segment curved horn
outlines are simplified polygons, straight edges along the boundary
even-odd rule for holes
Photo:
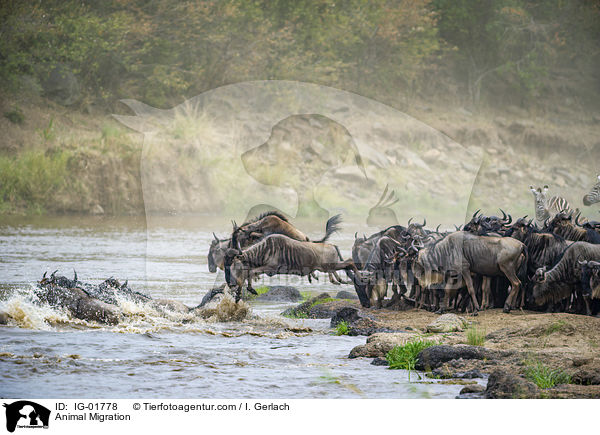
[[[441,225],[442,224],[438,224],[438,226],[436,228],[435,232],[439,234],[439,229]]]
[[[125,282],[121,287],[122,289],[125,288],[127,288],[128,283],[128,279],[127,278]]]
[[[76,283],[78,279],[77,274],[75,268],[74,271],[74,276],[73,281]]]
[[[41,279],[45,279],[47,274],[47,270],[45,273],[44,271],[43,278]]]
[[[581,211],[578,211],[580,212],[576,215],[575,222],[577,226],[582,227],[582,226],[579,221],[579,219],[581,215]]]
[[[474,219],[478,214],[481,210],[482,209],[478,209],[473,215],[472,218]]]
[[[424,218],[424,221],[422,227],[425,227],[426,225],[426,218]]]
[[[55,274],[58,270],[58,269],[54,271],[51,275],[51,279],[54,279],[55,275]]]
[[[410,226],[411,222],[413,218],[412,216],[408,221],[407,226]]]
[[[359,233],[355,232],[355,236],[354,238],[356,241],[357,238],[357,234]]]
[[[214,232],[212,233],[214,237],[214,238],[217,242],[221,242],[220,241]]]

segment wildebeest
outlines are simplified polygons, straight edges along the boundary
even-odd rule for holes
[[[217,272],[217,268],[224,270],[224,261],[225,253],[229,246],[231,242],[231,238],[224,239],[220,240],[213,231],[214,240],[212,240],[209,250],[208,257],[208,267],[210,272],[213,273]]]
[[[270,276],[278,274],[288,274],[304,276],[316,271],[328,272],[331,283],[335,283],[334,277],[338,282],[342,281],[337,274],[337,270],[346,270],[347,274],[352,280],[356,279],[355,273],[359,272],[351,259],[344,261],[337,247],[326,242],[333,233],[339,229],[340,216],[338,215],[328,220],[325,235],[321,240],[313,242],[296,240],[282,234],[272,234],[244,250],[229,248],[225,257],[225,275],[227,284],[236,292],[236,300],[241,299],[241,291],[244,283],[248,282],[248,288],[251,292],[251,282],[253,278],[263,274]],[[362,304],[369,304],[361,286],[356,290]]]
[[[561,212],[567,212],[571,211],[570,205],[566,199],[558,196],[554,196],[550,198],[547,198],[548,187],[546,184],[543,189],[538,187],[536,190],[533,186],[530,186],[530,190],[534,196],[534,200],[536,223],[541,226],[546,220],[551,219],[557,214]]]
[[[533,225],[531,219],[529,222],[524,218],[519,218],[505,234],[505,235],[516,239],[522,242],[527,246],[528,252],[528,275],[531,276],[541,267],[551,267],[555,265],[559,258],[568,246],[572,243],[557,234],[544,232]]]
[[[553,268],[542,267],[537,270],[533,280],[534,281],[532,297],[535,304],[540,306],[550,302],[555,303],[568,298],[573,294],[581,294],[582,261],[600,261],[600,245],[591,244],[586,242],[576,242],[567,248],[563,253],[560,259]],[[590,314],[589,304],[586,297],[583,297],[586,307],[586,312]]]
[[[269,211],[260,215],[256,218],[239,226],[234,223],[233,233],[231,239],[230,247],[236,249],[245,248],[264,237],[273,234],[282,234],[293,239],[303,241],[309,241],[308,237],[289,222],[287,218],[282,214],[276,211]],[[333,221],[336,225],[340,219],[340,215],[336,215],[327,222]]]
[[[600,262],[596,261],[589,261],[585,260],[579,262],[582,268],[582,279],[581,277],[583,294],[586,296],[591,296],[592,299],[600,299]]]
[[[598,175],[597,179],[599,180],[583,198],[583,201],[584,205],[589,206],[595,203],[596,203],[600,202],[600,175]]]
[[[461,278],[468,290],[475,313],[480,308],[476,296],[472,278],[472,273],[489,277],[504,276],[511,282],[511,290],[504,306],[506,312],[513,308],[521,287],[521,281],[518,275],[523,275],[527,262],[527,249],[525,245],[516,239],[491,236],[479,236],[463,231],[458,231],[449,235],[443,239],[421,249],[411,265],[414,275],[424,289],[442,285],[444,290],[449,291],[448,284],[456,288],[457,278]]]
[[[592,228],[581,228],[572,221],[572,213],[558,213],[553,219],[548,222],[547,226],[548,230],[568,240],[575,241],[583,241],[595,244],[600,244],[600,233]]]
[[[480,210],[477,210],[473,215],[470,221],[464,226],[463,230],[478,235],[483,235],[494,234],[503,235],[503,234],[512,222],[512,217],[501,210],[503,217],[479,215]]]

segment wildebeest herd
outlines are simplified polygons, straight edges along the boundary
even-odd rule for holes
[[[591,315],[600,311],[600,222],[588,221],[571,209],[567,201],[560,197],[546,198],[548,187],[538,189],[530,188],[535,198],[535,219],[520,218],[515,220],[501,209],[502,216],[485,216],[476,211],[469,222],[450,231],[430,230],[426,225],[409,220],[406,226],[393,225],[368,237],[355,235],[351,259],[344,260],[337,246],[327,242],[331,235],[340,229],[341,219],[339,214],[327,220],[325,235],[319,240],[311,240],[278,211],[266,212],[240,226],[234,223],[231,237],[220,240],[215,234],[208,255],[209,271],[214,272],[219,268],[224,270],[227,284],[239,301],[244,286],[253,294],[252,281],[262,274],[270,276],[281,274],[307,276],[310,283],[316,278],[315,271],[326,272],[333,284],[352,283],[362,306],[381,308],[390,285],[393,295],[388,305],[400,302],[440,312],[451,308],[474,313],[487,308],[502,307],[505,312],[522,308],[552,311],[566,311]],[[584,198],[585,206],[600,202],[600,175],[599,181]],[[343,270],[350,281],[344,282],[337,272]]]

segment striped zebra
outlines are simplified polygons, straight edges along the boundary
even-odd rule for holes
[[[548,187],[546,184],[543,189],[538,187],[536,190],[533,186],[530,186],[530,190],[533,194],[535,199],[535,209],[536,221],[540,226],[543,225],[546,220],[551,219],[557,214],[561,212],[572,213],[572,210],[567,200],[558,196],[547,198]]]
[[[600,202],[600,175],[598,175],[598,181],[592,188],[589,193],[588,193],[583,197],[583,201],[584,205],[589,206],[595,203],[596,203]]]

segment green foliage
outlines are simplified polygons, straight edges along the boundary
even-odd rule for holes
[[[283,313],[284,317],[295,319],[306,319],[308,318],[308,314],[304,311],[293,311],[287,314],[284,314]]]
[[[552,323],[552,324],[547,327],[546,332],[545,330],[547,336],[548,335],[558,332],[562,331],[568,324],[563,320],[562,319]]]
[[[467,341],[468,345],[483,346],[485,342],[486,331],[480,329],[475,326],[471,326],[466,333],[467,337]]]
[[[4,112],[4,117],[8,119],[11,122],[15,124],[23,124],[25,118],[23,113],[21,109],[17,107],[16,107],[8,111]]]
[[[420,339],[416,339],[408,342],[401,346],[396,346],[386,354],[386,359],[388,362],[390,369],[402,369],[411,371],[415,369],[418,354],[425,348],[435,345],[436,343]]]
[[[336,329],[336,335],[339,336],[344,335],[348,335],[349,331],[349,324],[345,321],[341,321],[337,324]]]
[[[545,389],[551,388],[559,384],[566,384],[571,383],[571,377],[561,370],[556,369],[552,369],[545,365],[541,361],[530,362],[526,370],[526,377],[533,382],[540,388]]]
[[[45,128],[38,130],[40,136],[44,142],[45,143],[52,140],[55,136],[54,124],[54,120],[55,119],[51,118],[48,124]]]
[[[336,299],[335,298],[327,297],[329,298],[324,298],[318,299],[311,304],[311,307],[318,305],[336,301]]]
[[[0,209],[4,212],[9,212],[22,204],[27,204],[31,212],[43,212],[56,193],[67,184],[67,166],[71,154],[66,151],[45,152],[41,151],[28,151],[18,156],[0,156]]]

